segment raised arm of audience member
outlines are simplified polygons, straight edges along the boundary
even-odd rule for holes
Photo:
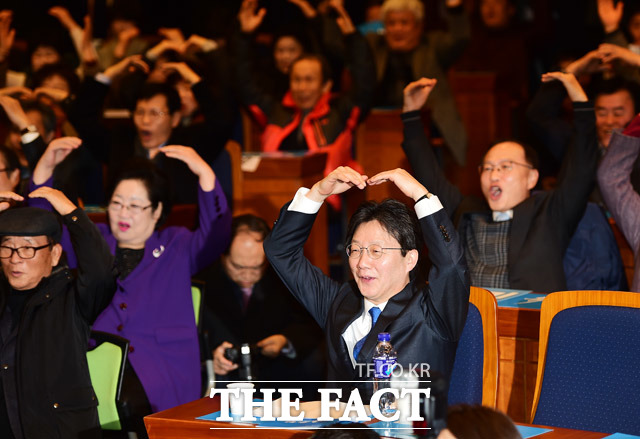
[[[629,81],[640,82],[640,56],[626,47],[614,44],[604,43],[599,46],[597,51],[601,61],[605,65],[612,65],[614,71]]]
[[[68,239],[78,262],[77,279],[78,290],[75,297],[79,302],[82,318],[92,323],[111,301],[116,285],[113,264],[113,258],[106,243],[100,234],[97,228],[82,209],[78,208],[59,190],[44,186],[36,189],[29,194],[30,199],[40,199],[44,201],[62,216]]]
[[[112,81],[121,75],[132,71],[142,74],[148,73],[149,67],[142,59],[142,55],[132,55],[107,68],[104,72],[92,77],[85,78],[80,87],[73,109],[69,116],[80,137],[84,140],[87,146],[92,148],[95,156],[102,162],[108,162],[108,133],[101,123],[103,107]]]
[[[12,10],[0,10],[0,87],[4,87],[6,84],[6,77],[8,66],[8,62],[9,54],[13,45],[16,30],[11,28],[12,16]]]
[[[265,8],[258,9],[258,4],[257,0],[243,0],[240,7],[237,17],[240,25],[239,31],[234,35],[233,42],[235,55],[236,79],[236,85],[240,98],[242,104],[247,106],[256,105],[264,114],[270,114],[273,110],[279,99],[265,92],[259,85],[253,73],[254,67],[252,45],[252,35],[261,24],[267,12]]]
[[[82,51],[83,31],[82,27],[73,19],[68,9],[63,6],[59,5],[51,7],[48,11],[48,14],[56,18],[62,26],[66,28],[78,54]]]
[[[182,104],[182,113],[183,120],[193,119],[198,114],[204,115],[204,121],[198,124],[190,123],[189,128],[193,137],[193,146],[198,145],[198,151],[208,164],[212,164],[218,156],[231,133],[236,113],[233,100],[229,93],[230,79],[225,82],[211,83],[211,78],[202,77],[197,73],[185,62],[169,62],[163,64],[161,68],[166,71],[174,71],[180,75],[181,81],[174,85],[181,96]],[[224,74],[216,75],[221,80]]]
[[[444,17],[447,23],[448,32],[434,32],[430,37],[435,45],[436,54],[443,69],[447,69],[461,56],[471,37],[471,27],[469,17],[464,9],[462,0],[447,0]]]
[[[437,160],[429,141],[425,133],[420,111],[437,83],[437,79],[422,78],[407,85],[404,90],[404,94],[402,119],[404,126],[404,139],[402,145],[404,151],[412,167],[417,180],[437,194],[449,216],[453,214],[464,197],[457,187],[449,182]],[[414,164],[420,163],[420,167]]]
[[[640,150],[640,116],[636,116],[623,133],[614,132],[609,146],[606,153],[599,166],[597,174],[600,189],[606,204],[618,225],[634,252],[634,259],[638,259],[640,246],[640,228],[637,218],[640,213],[640,195],[633,188],[630,177]],[[640,266],[636,264],[631,290],[640,293]]]
[[[47,146],[45,141],[35,127],[31,123],[18,100],[6,95],[0,95],[0,105],[4,110],[10,121],[17,126],[21,134],[21,143],[22,151],[28,163],[29,169],[33,170]]]
[[[548,81],[541,85],[528,106],[526,113],[526,118],[541,146],[547,149],[555,160],[555,169],[561,164],[572,135],[572,127],[570,122],[562,116],[563,102],[567,95],[566,89],[559,81]],[[578,77],[584,74],[590,74],[598,72],[604,69],[599,52],[594,50],[575,60],[565,67],[564,71]]]
[[[620,27],[622,21],[624,6],[624,2],[621,0],[597,0],[597,4],[598,14],[605,33],[604,42],[618,45],[626,48],[629,43],[622,30]]]
[[[39,186],[43,185],[52,178],[55,169],[72,151],[76,149],[82,144],[82,139],[75,137],[60,137],[52,141],[48,146],[40,158],[32,174],[32,180],[35,185]]]
[[[338,15],[336,21],[343,35],[347,51],[347,65],[350,69],[353,83],[349,93],[352,105],[356,105],[360,110],[359,122],[365,119],[373,102],[373,96],[375,88],[375,67],[374,60],[365,38],[357,31],[341,1],[335,0],[329,4],[334,8]]]
[[[595,126],[595,114],[593,108],[580,84],[574,74],[561,72],[550,72],[542,75],[542,82],[560,81],[565,88],[569,97],[573,103],[573,118],[572,135],[558,180],[558,184],[552,195],[550,203],[554,207],[552,211],[558,219],[558,224],[565,224],[570,238],[583,213],[590,193],[594,187],[598,156],[598,144]]]

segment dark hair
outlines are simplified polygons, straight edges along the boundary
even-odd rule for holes
[[[294,27],[292,26],[285,26],[278,29],[274,36],[273,40],[273,44],[274,50],[276,44],[280,39],[285,37],[289,37],[295,40],[302,48],[303,53],[309,53],[312,49],[312,44],[308,36],[304,32],[299,29],[299,26]]]
[[[0,145],[0,154],[4,159],[7,175],[8,175],[16,169],[20,169],[20,162],[18,157],[15,151],[11,149],[4,145]]]
[[[124,164],[119,173],[110,185],[108,195],[109,201],[119,183],[125,180],[139,180],[146,188],[153,211],[162,203],[162,211],[155,228],[160,228],[170,213],[172,203],[171,186],[167,175],[152,162],[145,158],[136,157],[129,160]]]
[[[447,427],[456,438],[461,439],[522,439],[522,437],[513,423],[505,414],[496,410],[478,405],[474,406],[466,405],[455,405],[448,408]]]
[[[57,125],[57,119],[55,113],[51,107],[43,102],[39,100],[30,100],[22,102],[22,107],[25,113],[29,111],[35,111],[39,112],[42,118],[43,126],[47,133],[55,132]]]
[[[239,233],[240,229],[245,228],[252,232],[259,233],[263,241],[270,232],[270,228],[265,220],[252,214],[244,214],[233,218],[231,226],[231,240]]]
[[[634,113],[637,113],[636,109],[640,108],[638,104],[639,102],[640,91],[637,84],[620,77],[614,77],[606,79],[595,79],[590,83],[589,90],[589,95],[592,96],[594,102],[599,96],[613,94],[622,91],[627,91],[631,97],[634,107]]]
[[[74,94],[77,92],[79,85],[79,79],[73,69],[62,63],[46,64],[33,74],[33,88],[41,86],[46,79],[52,76],[57,75],[63,78],[69,86],[70,94]]]
[[[323,84],[332,78],[332,72],[328,62],[324,56],[317,54],[306,54],[304,53],[294,61],[291,66],[291,70],[293,70],[294,65],[300,61],[307,60],[316,61],[320,63],[321,68],[322,82]]]
[[[492,142],[486,150],[482,156],[480,166],[483,163],[486,156],[491,149],[498,144],[507,142],[514,143],[522,147],[524,151],[525,155],[525,159],[526,163],[530,164],[534,169],[538,169],[539,165],[539,159],[537,151],[532,147],[526,143],[511,139],[500,139]]]
[[[30,58],[36,50],[42,47],[51,48],[56,51],[62,60],[64,51],[63,48],[65,46],[64,41],[65,37],[62,33],[62,30],[58,29],[44,28],[46,29],[40,29],[29,38],[28,45],[28,51]]]
[[[236,236],[242,231],[251,231],[260,234],[261,237],[259,241],[262,242],[270,232],[271,229],[265,220],[252,214],[245,214],[234,217],[231,224],[231,236],[230,243],[225,252],[228,256],[232,244]]]
[[[368,201],[361,204],[351,218],[347,230],[346,245],[350,244],[356,231],[360,225],[373,221],[378,221],[385,231],[391,235],[400,245],[402,249],[402,255],[405,256],[408,250],[416,249],[420,251],[422,247],[422,238],[416,215],[408,209],[406,205],[394,199],[386,199],[381,202],[372,201]]]
[[[142,88],[136,99],[136,104],[140,101],[147,101],[160,94],[166,98],[168,108],[170,113],[173,114],[181,109],[181,101],[178,93],[174,88],[167,84],[161,83],[145,83]]]

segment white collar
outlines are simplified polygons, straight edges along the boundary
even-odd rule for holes
[[[492,211],[492,217],[494,222],[499,222],[511,220],[513,217],[513,209],[510,209],[506,211]]]

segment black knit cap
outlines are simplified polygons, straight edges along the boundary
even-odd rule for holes
[[[0,236],[37,236],[44,235],[52,238],[54,242],[59,243],[62,232],[62,227],[58,216],[52,212],[40,208],[32,207],[19,207],[17,208],[12,208],[0,213]]]

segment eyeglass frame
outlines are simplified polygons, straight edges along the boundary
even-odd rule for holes
[[[115,212],[120,212],[124,209],[133,215],[138,215],[147,209],[152,207],[154,203],[151,203],[147,206],[143,207],[135,204],[128,205],[115,200],[111,200],[108,204],[107,209]],[[117,207],[111,207],[115,205]]]
[[[367,255],[372,259],[376,260],[381,259],[384,254],[384,250],[406,250],[403,248],[385,248],[377,244],[371,244],[366,247],[361,246],[358,244],[353,244],[353,243],[346,246],[345,251],[349,259],[356,259],[360,257],[363,253],[357,256],[351,256],[353,253],[349,251],[352,246],[356,246],[361,249],[358,251],[366,250]],[[369,250],[370,247],[379,247],[381,251],[379,256],[373,256]]]
[[[510,173],[513,169],[513,165],[517,165],[525,167],[531,170],[535,168],[531,164],[521,163],[511,160],[504,160],[499,162],[495,165],[489,165],[485,163],[478,166],[478,171],[481,176],[484,173],[490,173],[497,169],[499,173]],[[490,169],[485,169],[486,166],[490,166]]]
[[[37,251],[44,249],[48,247],[52,247],[51,242],[39,247],[28,246],[16,247],[17,248],[6,246],[0,245],[0,254],[2,253],[2,249],[6,248],[12,251],[9,256],[5,257],[0,256],[0,259],[11,259],[14,253],[17,253],[18,257],[25,260],[29,260],[35,258]],[[29,249],[33,250],[33,255],[30,257],[24,257],[19,253],[24,249]]]

